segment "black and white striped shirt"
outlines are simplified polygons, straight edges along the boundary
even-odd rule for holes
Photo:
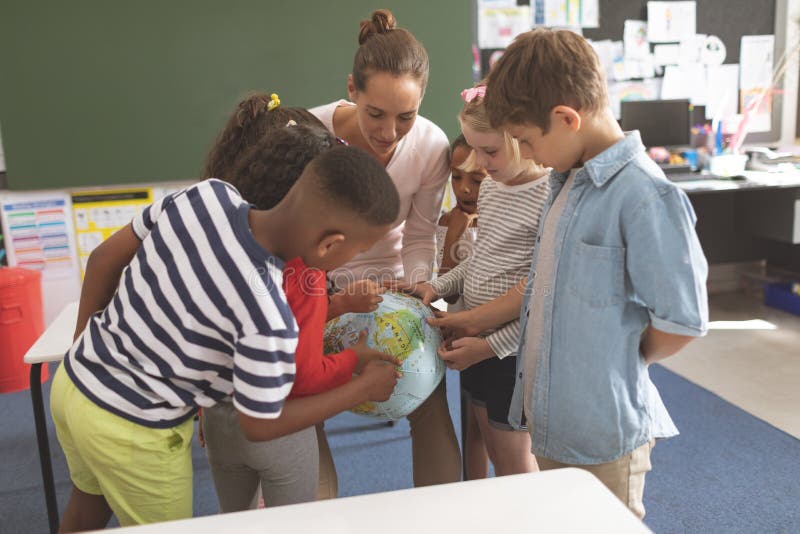
[[[466,309],[472,309],[488,302],[504,294],[529,274],[538,229],[539,219],[549,195],[549,181],[546,175],[531,182],[512,186],[505,185],[488,177],[481,182],[478,201],[478,233],[471,256],[431,284],[441,297],[462,294]],[[485,339],[498,357],[503,358],[518,352],[519,336],[519,318],[490,333]]]
[[[117,291],[106,309],[94,314],[64,360],[66,369],[76,386],[98,405],[126,419],[149,427],[164,428],[173,426],[192,416],[198,406],[210,406],[231,395],[238,410],[257,418],[277,418],[295,379],[294,353],[297,342],[297,326],[282,289],[283,261],[263,249],[254,239],[248,223],[249,206],[231,185],[212,178],[150,205],[132,221],[133,231],[143,242],[130,264],[124,271]]]

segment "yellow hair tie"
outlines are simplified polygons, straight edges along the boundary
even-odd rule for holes
[[[267,106],[268,111],[271,111],[280,106],[280,100],[277,94],[273,93],[270,96],[270,101]]]

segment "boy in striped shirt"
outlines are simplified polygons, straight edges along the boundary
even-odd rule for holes
[[[212,178],[155,203],[95,250],[90,258],[81,297],[76,338],[53,382],[51,406],[58,437],[66,455],[74,487],[61,524],[62,532],[103,528],[113,510],[122,525],[186,518],[192,514],[192,472],[190,448],[194,414],[200,406],[211,406],[232,394],[243,431],[250,440],[267,440],[300,430],[366,400],[384,400],[390,396],[397,378],[396,369],[382,361],[366,365],[361,375],[341,388],[315,396],[285,402],[294,380],[297,327],[281,287],[284,262],[298,256],[308,265],[326,270],[339,266],[383,237],[398,215],[398,193],[383,167],[361,149],[337,146],[314,159],[281,203],[269,211],[252,210],[231,185]]]

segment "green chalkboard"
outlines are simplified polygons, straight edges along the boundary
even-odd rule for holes
[[[24,0],[0,0],[0,117],[10,189],[35,189],[195,179],[211,142],[238,100],[252,90],[278,92],[284,104],[309,107],[346,96],[346,80],[357,44],[358,22],[379,7],[391,8],[401,26],[411,30],[428,48],[432,73],[421,113],[440,125],[452,138],[457,132],[456,115],[460,106],[459,91],[471,83],[471,8],[468,0],[388,0],[381,2],[363,0],[249,1],[137,1],[82,0],[44,3]]]

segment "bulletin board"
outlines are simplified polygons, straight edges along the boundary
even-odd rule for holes
[[[725,64],[739,63],[741,37],[752,35],[775,35],[775,48],[773,56],[777,60],[785,50],[787,6],[788,0],[696,0],[696,33],[719,36],[726,48]],[[648,20],[647,0],[598,0],[599,14],[597,27],[581,29],[581,33],[588,39],[595,41],[608,39],[617,41],[623,39],[625,20]],[[777,142],[781,133],[781,98],[778,94],[773,100],[770,131],[748,134],[746,142]],[[475,52],[480,65],[479,76],[476,69],[476,77],[482,77],[488,74],[491,60],[503,49],[479,49]],[[481,0],[475,0],[474,5],[474,43],[478,43],[478,16]],[[539,0],[517,0],[516,5],[534,8]]]

